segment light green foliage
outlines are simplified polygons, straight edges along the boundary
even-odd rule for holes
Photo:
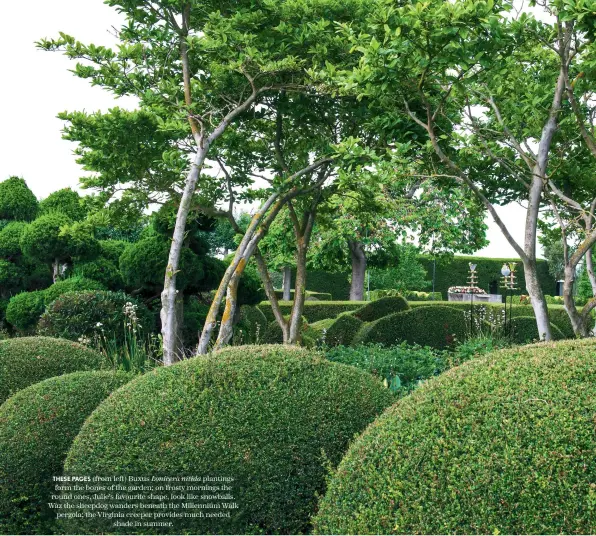
[[[46,300],[44,291],[32,291],[30,292],[23,292],[11,297],[6,310],[6,321],[22,333],[34,333],[38,322],[45,309]]]
[[[310,323],[329,318],[334,318],[344,312],[355,311],[369,302],[328,301],[321,302],[313,301],[306,301],[304,307],[303,315]],[[273,313],[269,302],[262,302],[258,305],[269,321],[274,321]],[[285,302],[281,301],[280,306],[283,315],[287,315],[291,313],[292,302]]]
[[[373,267],[369,270],[370,278],[370,289],[395,289],[402,295],[409,290],[424,290],[428,288],[431,283],[428,279],[429,275],[419,260],[418,249],[410,245],[403,245],[396,248],[388,262],[389,266],[382,268],[377,268]]]
[[[123,240],[107,239],[109,240],[99,240],[100,250],[100,255],[108,260],[112,261],[117,267],[119,264],[119,259],[129,243]]]
[[[149,468],[150,474],[234,475],[234,492],[239,508],[233,518],[174,520],[174,527],[165,531],[175,533],[303,533],[309,530],[309,520],[319,494],[325,489],[326,464],[336,465],[353,437],[392,401],[392,396],[376,378],[354,368],[330,362],[303,349],[277,346],[242,346],[223,350],[210,357],[201,357],[147,373],[120,389],[102,403],[87,421],[72,445],[65,464],[65,473],[92,474],[145,474]],[[67,531],[94,533],[107,530],[106,522],[97,518],[68,521]],[[121,423],[121,433],[113,434],[114,421]]]
[[[106,363],[101,355],[95,351],[72,341],[46,337],[24,337],[0,341],[0,403],[5,400],[14,393],[28,386],[48,378],[77,371],[97,370],[105,367]]]
[[[74,372],[51,378],[22,389],[0,406],[0,531],[4,534],[53,534],[56,529],[56,513],[48,508],[48,502],[52,502],[51,495],[56,493],[53,477],[61,475],[63,463],[71,444],[87,417],[113,391],[130,380],[130,375],[109,371]]]
[[[442,296],[440,292],[434,292],[406,291],[402,293],[397,290],[391,289],[387,289],[383,290],[372,290],[370,293],[370,300],[374,301],[387,296],[403,296],[408,301],[442,301]]]
[[[43,215],[55,212],[59,212],[64,214],[69,217],[71,221],[79,221],[84,219],[86,215],[86,211],[81,197],[78,193],[69,188],[65,188],[52,193],[46,198],[39,203],[39,214]]]
[[[8,179],[0,182],[0,220],[26,221],[30,221],[34,219],[37,213],[38,207],[38,201],[33,193],[22,178],[14,177]]]
[[[18,259],[21,255],[20,239],[27,224],[23,222],[10,222],[0,230],[0,258],[13,261]]]
[[[371,322],[377,320],[390,314],[408,310],[409,306],[406,300],[401,296],[394,297],[387,297],[371,302],[354,312],[354,316],[355,316],[364,322]]]
[[[596,371],[592,341],[565,341],[504,350],[467,363],[433,379],[388,410],[355,441],[332,478],[315,520],[315,532],[321,534],[514,534],[593,533],[596,529],[593,505],[596,468],[592,462],[592,454],[596,448],[593,418]]]

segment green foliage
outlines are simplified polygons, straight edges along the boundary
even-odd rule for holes
[[[329,301],[320,302],[314,301],[305,301],[303,315],[307,320],[310,323],[329,318],[334,318],[344,312],[355,311],[369,302]],[[273,313],[269,302],[261,302],[258,306],[265,315],[268,321],[274,320]],[[284,316],[291,314],[292,302],[287,302],[281,301],[280,308]]]
[[[381,289],[370,291],[370,300],[374,301],[384,297],[393,296],[403,296],[408,301],[442,301],[442,296],[440,292],[432,292],[410,291],[400,292],[394,289]]]
[[[334,346],[342,345],[347,346],[351,344],[355,335],[363,324],[363,321],[352,313],[344,313],[339,315],[327,329],[324,338],[325,345]]]
[[[22,178],[15,177],[12,177],[0,183],[0,220],[26,221],[30,221],[34,219],[37,213],[38,207],[38,201],[33,193]]]
[[[126,312],[126,306],[129,302],[134,307],[139,328],[146,332],[151,331],[154,326],[154,319],[146,307],[123,292],[99,291],[88,291],[68,292],[61,295],[49,305],[39,321],[38,330],[39,334],[73,340],[86,339],[92,341],[104,332],[121,340],[124,336],[123,328],[130,319]]]
[[[183,335],[184,346],[187,348],[194,348],[198,343],[199,334],[201,331],[205,322],[209,309],[209,305],[202,303],[197,297],[191,296],[184,301],[182,337]]]
[[[309,528],[309,519],[315,507],[317,495],[325,489],[326,464],[336,465],[353,437],[392,401],[392,396],[375,378],[354,368],[333,363],[302,349],[277,346],[245,346],[226,349],[207,358],[201,357],[150,372],[118,390],[102,403],[87,421],[73,443],[65,463],[65,474],[146,474],[149,467],[151,475],[228,475],[234,477],[233,490],[239,508],[231,518],[174,520],[174,527],[165,531],[175,533],[305,533]],[[68,520],[66,532],[115,532],[105,519],[84,519]],[[119,423],[120,433],[113,433],[115,421]]]
[[[328,293],[332,295],[332,301],[349,300],[350,290],[350,283],[349,274],[345,273],[324,271],[320,270],[309,269],[307,273],[307,278],[306,285],[309,290],[313,292]],[[295,271],[293,268],[292,273],[292,281],[295,281]]]
[[[6,321],[22,333],[34,333],[38,322],[45,309],[45,291],[32,291],[30,292],[22,292],[12,297],[8,303],[6,311]]]
[[[405,343],[389,347],[385,347],[379,344],[359,345],[353,347],[345,346],[325,349],[325,355],[328,360],[357,367],[379,377],[393,392],[401,395],[406,394],[415,388],[422,381],[443,372],[447,366],[444,354],[428,347],[412,346]]]
[[[9,261],[3,260],[0,259],[0,292],[5,293],[17,290],[22,286],[22,278],[21,271],[17,265]]]
[[[239,320],[237,325],[237,329],[240,333],[235,336],[245,344],[259,344],[264,340],[268,329],[268,323],[266,317],[258,307],[252,306],[244,305],[240,307],[239,315]]]
[[[460,341],[447,357],[448,363],[448,368],[459,365],[474,358],[508,347],[512,346],[512,341],[502,333],[494,335],[489,334],[470,337],[464,341]]]
[[[129,242],[122,240],[109,239],[105,240],[99,240],[100,251],[100,255],[108,260],[112,262],[117,266],[119,266],[119,261],[122,254],[126,248],[129,244]]]
[[[48,502],[52,502],[51,495],[56,492],[53,477],[61,475],[63,463],[71,444],[87,417],[113,391],[131,379],[130,375],[109,371],[89,371],[72,373],[47,379],[23,389],[7,400],[0,408],[0,531],[4,534],[51,534],[55,531],[56,513],[48,508]]]
[[[62,295],[69,292],[102,290],[106,290],[106,288],[101,282],[88,278],[80,276],[74,276],[66,279],[60,280],[53,284],[44,291],[45,298],[45,302],[48,306],[56,299]]]
[[[329,301],[333,300],[330,293],[316,292],[307,290],[305,294],[307,300],[312,300]],[[276,290],[275,292],[276,296],[279,300],[283,299],[283,290]],[[290,289],[291,297],[292,302],[294,298],[295,289]]]
[[[362,342],[367,343],[377,343],[389,346],[403,342],[440,349],[455,345],[455,341],[465,340],[469,326],[466,321],[464,313],[450,307],[433,305],[429,306],[425,305],[410,310],[392,314],[381,318],[371,323]]]
[[[55,212],[59,212],[65,214],[71,221],[79,221],[84,219],[86,215],[86,211],[81,196],[76,192],[69,188],[65,188],[52,193],[46,198],[39,203],[39,215],[49,214]]]
[[[417,249],[412,246],[400,246],[398,250],[397,263],[393,266],[386,268],[377,268],[373,267],[369,269],[370,285],[370,289],[394,289],[398,291],[402,294],[409,290],[423,290],[429,287],[431,283],[428,280],[427,272],[420,262]]]
[[[11,222],[4,226],[0,232],[0,258],[13,261],[17,259],[21,256],[21,251],[20,242],[22,234],[27,224],[23,222],[18,222]]]
[[[96,281],[102,284],[102,286],[111,290],[122,290],[123,286],[123,281],[119,270],[116,264],[105,258],[99,257],[95,259],[83,261],[77,261],[73,264],[72,271],[74,275]]]
[[[22,267],[25,274],[25,285],[26,290],[41,290],[47,288],[53,284],[53,276],[51,267],[47,264],[38,262],[24,257],[19,263]]]
[[[0,403],[5,400],[14,393],[30,385],[51,377],[78,371],[98,370],[105,367],[106,363],[103,357],[95,351],[72,341],[46,337],[24,337],[0,341]]]
[[[408,310],[409,306],[406,300],[401,296],[394,297],[387,297],[371,302],[354,312],[355,316],[364,322],[372,322],[390,314]]]
[[[525,344],[538,341],[542,338],[538,332],[535,316],[519,316],[517,317],[513,317],[510,324],[510,335],[513,341],[519,344]],[[555,324],[551,323],[551,328],[553,340],[560,340],[566,338],[561,331]]]
[[[68,238],[64,235],[60,231],[71,223],[70,218],[64,214],[60,213],[51,213],[38,218],[26,227],[22,233],[20,245],[24,254],[41,262],[50,263],[55,261],[55,259],[64,260],[69,257],[69,243]]]
[[[596,380],[593,345],[591,341],[565,341],[503,350],[472,361],[432,380],[384,413],[353,444],[332,478],[314,521],[315,532],[321,534],[512,534],[593,533],[596,529],[596,519],[593,514],[596,467],[592,462],[596,443],[593,418],[593,403]]]

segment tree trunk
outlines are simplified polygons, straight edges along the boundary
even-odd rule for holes
[[[364,301],[364,296],[365,278],[367,265],[367,261],[364,249],[364,245],[360,242],[349,240],[348,243],[351,255],[352,271],[352,278],[350,292],[350,301]]]
[[[283,269],[283,301],[291,301],[291,284],[292,270],[290,266],[285,266]]]
[[[56,258],[52,264],[53,282],[54,284],[58,281],[60,274],[60,262],[58,258]]]
[[[538,279],[535,259],[524,262],[524,273],[526,286],[536,318],[537,328],[540,340],[550,341],[552,337],[548,312],[547,304]]]
[[[271,304],[274,317],[278,324],[282,328],[283,341],[289,339],[289,324],[283,316],[274,288],[270,278],[266,263],[258,247],[255,252],[255,257],[259,274],[261,278],[265,292]]]
[[[289,322],[289,329],[287,339],[284,337],[284,344],[290,344],[294,345],[299,343],[300,339],[302,323],[302,314],[304,309],[304,305],[306,293],[306,263],[307,245],[303,237],[298,241],[297,248],[297,259],[295,286],[294,299],[291,316]]]
[[[226,296],[226,303],[221,323],[221,327],[214,347],[214,351],[218,350],[229,344],[233,334],[234,321],[236,317],[237,307],[237,297],[238,287],[244,270],[244,266],[240,271],[237,267],[227,287]]]
[[[577,311],[573,294],[573,289],[575,277],[575,267],[568,264],[565,268],[563,295],[565,307],[574,331],[575,335],[582,338],[589,336],[587,326],[578,310]]]
[[[596,298],[596,276],[594,271],[593,262],[593,258],[592,247],[586,253],[586,268],[591,286],[593,294]]]

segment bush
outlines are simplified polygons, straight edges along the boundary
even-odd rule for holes
[[[54,489],[53,476],[61,475],[63,463],[72,442],[85,420],[104,398],[131,378],[128,374],[109,371],[90,371],[73,373],[48,379],[25,388],[7,400],[0,408],[0,534],[53,534],[56,514],[47,507]]]
[[[69,292],[100,290],[105,290],[105,286],[99,282],[85,277],[75,276],[62,280],[58,281],[44,291],[45,297],[45,303],[49,305],[49,304],[62,295]]]
[[[305,299],[308,301],[312,300],[327,301],[331,301],[332,298],[330,293],[319,292],[309,291],[307,289]],[[278,300],[283,300],[283,290],[276,290],[275,293]],[[295,299],[294,298],[295,290],[291,288],[290,294],[291,292],[291,300]]]
[[[131,303],[136,309],[136,320],[132,323],[147,332],[153,329],[154,319],[146,307],[122,292],[98,291],[67,292],[60,296],[49,305],[39,321],[38,330],[39,334],[73,340],[78,340],[82,338],[91,340],[105,332],[107,337],[122,340],[125,334],[124,325],[131,320],[126,315],[124,310],[127,303]]]
[[[465,340],[468,326],[463,312],[444,306],[427,306],[389,315],[371,323],[365,336],[361,341],[365,343],[378,343],[390,346],[404,341],[408,343],[435,348],[443,348],[451,346],[458,340]]]
[[[17,265],[9,261],[4,260],[0,260],[0,291],[3,292],[18,290],[22,283],[22,278],[21,273]]]
[[[590,534],[595,532],[594,497],[596,439],[593,420],[596,391],[596,365],[593,341],[564,341],[504,350],[467,363],[435,378],[384,413],[352,446],[333,477],[315,520],[316,532],[324,534],[498,534]]]
[[[338,317],[328,328],[325,335],[325,343],[330,346],[342,345],[347,346],[351,344],[356,334],[362,325],[363,321],[349,313],[345,313],[338,316]]]
[[[189,297],[184,301],[183,318],[183,327],[182,329],[183,343],[186,348],[193,348],[197,346],[200,333],[204,325],[209,309],[209,305],[202,303],[195,297]]]
[[[86,215],[86,211],[81,196],[76,192],[69,188],[65,188],[51,193],[48,197],[42,200],[39,205],[39,211],[40,215],[58,212],[65,214],[73,221],[78,221],[84,219]]]
[[[344,312],[355,311],[369,302],[347,301],[307,301],[304,305],[304,309],[303,314],[309,323],[313,323],[323,319],[334,318]],[[259,307],[265,315],[268,321],[274,320],[272,309],[269,301],[259,303]],[[280,301],[280,307],[283,315],[291,314],[292,302]]]
[[[105,258],[113,262],[117,266],[119,266],[119,259],[129,243],[123,240],[116,240],[111,239],[107,240],[99,240],[100,250],[100,255]]]
[[[7,224],[0,232],[0,258],[14,261],[21,256],[20,240],[23,232],[27,224],[23,222],[18,222],[14,221]]]
[[[244,305],[240,307],[240,317],[237,326],[237,328],[240,332],[239,336],[244,344],[259,344],[265,339],[268,328],[268,323],[266,317],[258,307],[252,306]]]
[[[404,298],[400,296],[394,297],[386,297],[369,303],[356,311],[354,315],[361,320],[365,322],[369,322],[377,320],[385,316],[395,313],[408,310],[409,308],[408,304]]]
[[[73,266],[73,272],[75,275],[90,279],[101,283],[103,287],[112,290],[122,290],[123,286],[123,281],[118,267],[110,260],[100,257],[93,260],[75,262]]]
[[[513,317],[510,326],[510,332],[512,341],[519,344],[526,344],[531,342],[540,341],[541,337],[538,332],[538,330],[535,317],[529,316],[525,317]],[[559,328],[552,323],[550,323],[553,340],[560,340],[565,338],[565,337]]]
[[[51,213],[40,217],[30,224],[26,226],[21,236],[20,245],[22,250],[25,255],[41,262],[51,263],[56,259],[64,259],[68,257],[69,241],[67,236],[61,234],[61,230],[71,222],[70,218],[64,214],[58,213]]]
[[[75,440],[65,463],[65,472],[72,474],[230,475],[234,477],[233,492],[239,507],[231,518],[175,520],[170,532],[199,534],[304,533],[309,527],[309,518],[315,506],[316,497],[325,487],[326,463],[337,464],[351,439],[391,402],[392,396],[375,378],[354,368],[332,363],[303,349],[277,346],[246,346],[226,349],[210,357],[193,359],[145,374],[116,392],[101,404],[88,420]],[[114,529],[101,524],[107,520],[74,519],[68,522],[67,529],[90,533]],[[119,433],[114,433],[114,422],[119,422]]]
[[[44,291],[33,291],[31,292],[22,292],[12,297],[8,303],[6,311],[6,321],[22,333],[34,333],[38,322],[45,309],[45,295]]]
[[[393,296],[403,296],[408,301],[442,301],[442,296],[440,292],[405,291],[401,292],[396,289],[385,289],[383,290],[374,290],[370,291],[370,300],[374,301],[384,297]]]
[[[0,403],[7,399],[10,395],[32,384],[51,377],[78,371],[96,370],[105,367],[105,362],[102,356],[94,350],[70,341],[45,337],[25,337],[0,341]]]
[[[38,207],[38,200],[22,178],[15,177],[11,177],[0,183],[0,220],[30,221],[34,219],[37,213]]]

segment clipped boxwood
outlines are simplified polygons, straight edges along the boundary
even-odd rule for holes
[[[147,373],[120,389],[102,403],[86,422],[73,444],[65,463],[65,472],[72,474],[226,475],[234,477],[233,492],[239,507],[230,518],[209,519],[205,518],[173,519],[174,527],[165,531],[191,534],[303,533],[309,529],[309,519],[315,507],[316,495],[325,489],[326,463],[337,465],[352,438],[392,401],[392,395],[376,378],[355,368],[329,362],[321,356],[296,347],[268,346],[245,346],[228,348],[211,356],[192,359]],[[102,519],[72,519],[65,526],[67,531],[89,533],[115,530]]]
[[[409,306],[406,300],[400,296],[394,296],[390,297],[385,297],[369,303],[355,312],[354,315],[364,322],[371,322],[379,319],[385,316],[396,313],[408,310]]]
[[[92,260],[74,262],[73,272],[78,275],[101,283],[103,287],[112,290],[121,290],[124,285],[123,280],[117,265],[109,259],[99,257]]]
[[[125,326],[129,321],[124,312],[126,304],[130,303],[136,310],[137,321],[133,323],[141,329],[150,331],[153,327],[154,320],[147,308],[123,292],[97,291],[82,291],[80,292],[68,292],[60,296],[49,305],[39,321],[38,328],[38,334],[74,340],[78,340],[82,337],[91,338],[103,331],[110,337],[120,342],[125,335]]]
[[[33,291],[31,292],[22,292],[12,297],[8,303],[6,311],[6,321],[22,333],[34,333],[39,320],[45,309],[45,295],[44,291]]]
[[[331,301],[332,299],[331,293],[309,291],[307,290],[305,293],[305,300],[310,300]],[[283,290],[276,290],[275,293],[278,300],[283,300]],[[295,290],[291,288],[290,292],[292,301],[294,298]]]
[[[45,290],[45,300],[46,304],[49,304],[62,295],[68,292],[100,290],[106,290],[106,287],[98,281],[86,277],[78,276],[74,276],[56,282]]]
[[[102,371],[90,371],[68,374],[48,379],[21,390],[0,406],[0,534],[53,534],[56,514],[47,507],[54,485],[52,477],[61,474],[64,460],[73,440],[78,433],[84,421],[99,404],[114,390],[130,380],[130,376],[122,372]]]
[[[7,399],[10,395],[32,384],[51,377],[78,371],[97,370],[106,366],[104,358],[97,352],[87,347],[71,341],[45,337],[24,337],[0,341],[0,403]]]
[[[304,306],[303,315],[309,323],[312,323],[329,318],[335,318],[340,314],[346,312],[355,311],[370,302],[346,301],[305,301]],[[269,322],[275,320],[271,306],[268,301],[260,302],[258,306],[262,311]],[[280,308],[283,315],[290,315],[293,302],[280,301]]]
[[[363,324],[362,320],[351,314],[347,313],[338,316],[338,317],[328,328],[325,335],[325,341],[327,345],[332,346],[342,345],[347,346],[351,344],[356,334]]]
[[[439,306],[420,307],[386,316],[370,324],[363,337],[359,338],[359,342],[368,343],[379,343],[389,346],[403,342],[436,348],[445,348],[451,346],[457,341],[465,340],[469,327],[463,312],[449,307]]]
[[[513,317],[509,326],[508,325],[510,335],[513,342],[520,344],[525,344],[538,341],[542,338],[539,335],[535,317],[531,316],[523,317]],[[554,323],[550,324],[553,340],[560,340],[566,338],[561,331]]]
[[[496,352],[453,369],[430,381],[388,410],[355,441],[334,475],[315,519],[315,532],[323,534],[593,534],[596,530],[594,504],[596,475],[594,418],[596,393],[596,354],[593,340],[539,344]]]

